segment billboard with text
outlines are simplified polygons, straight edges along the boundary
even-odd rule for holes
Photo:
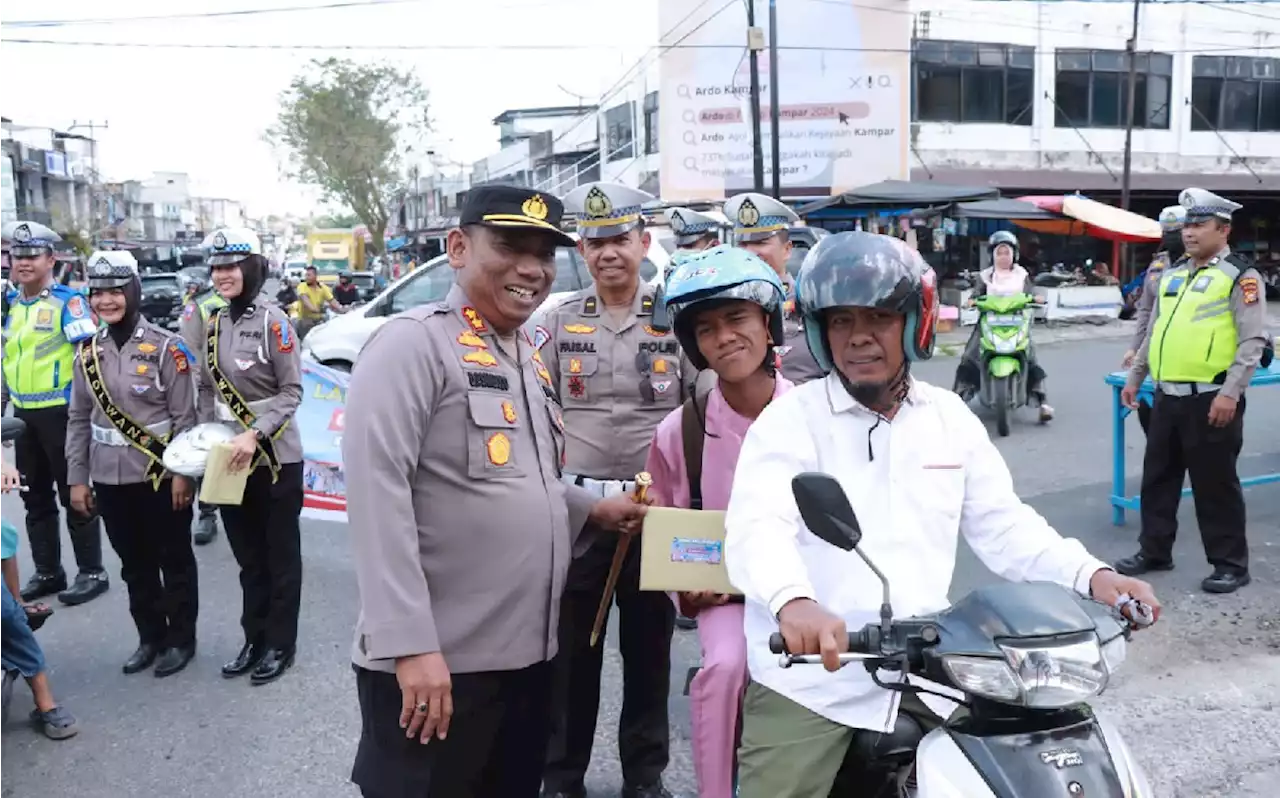
[[[807,0],[778,4],[778,73],[781,188],[789,196],[824,196],[887,179],[908,178],[911,16],[908,0]],[[753,188],[753,160],[746,8],[742,0],[661,0],[660,115],[661,195],[667,201],[712,200]],[[761,130],[766,189],[772,179],[768,49],[759,54]],[[768,32],[768,1],[756,0],[756,25]]]

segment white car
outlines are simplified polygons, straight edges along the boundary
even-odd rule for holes
[[[305,260],[290,260],[285,265],[283,271],[283,277],[287,280],[292,279],[296,280],[300,283],[304,280],[307,263]]]
[[[391,316],[428,303],[443,300],[453,284],[454,272],[448,263],[447,256],[442,255],[429,261],[411,273],[394,282],[373,300],[344,314],[338,315],[312,329],[301,344],[302,354],[325,365],[349,372],[366,341]],[[530,321],[531,326],[541,317],[543,310],[568,295],[593,284],[585,262],[576,249],[560,248],[556,250],[557,274],[551,293]],[[661,241],[662,231],[654,231],[654,236],[647,256],[641,267],[640,278],[653,285],[666,272],[670,259]]]

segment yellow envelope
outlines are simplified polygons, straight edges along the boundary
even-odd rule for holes
[[[199,500],[207,504],[239,506],[242,502],[247,480],[251,472],[249,467],[233,474],[228,468],[232,455],[232,447],[226,443],[217,443],[210,451],[201,485]]]
[[[724,512],[651,507],[646,514],[642,534],[640,589],[648,591],[693,591],[708,590],[725,594],[741,594],[730,584],[724,564]]]

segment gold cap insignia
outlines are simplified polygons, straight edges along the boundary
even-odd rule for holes
[[[522,213],[527,216],[542,221],[547,217],[549,210],[547,205],[540,195],[536,195],[524,201],[521,207]]]
[[[745,199],[739,209],[738,214],[738,222],[743,227],[753,227],[759,222],[760,216],[758,209],[750,199]]]
[[[584,200],[584,208],[587,216],[591,218],[607,218],[613,213],[613,204],[609,197],[597,186],[591,188]]]

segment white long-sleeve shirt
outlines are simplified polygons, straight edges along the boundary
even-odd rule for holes
[[[778,631],[777,614],[793,598],[810,598],[845,620],[851,631],[878,620],[883,587],[856,553],[839,550],[806,530],[791,491],[791,478],[804,471],[826,472],[838,480],[848,496],[863,532],[860,548],[890,580],[895,617],[935,612],[948,607],[959,534],[963,534],[977,555],[992,571],[1014,581],[1052,581],[1088,595],[1091,576],[1106,565],[1089,554],[1079,541],[1063,538],[1015,494],[1009,470],[979,420],[954,393],[917,381],[893,420],[887,422],[855,402],[834,375],[799,386],[774,400],[751,426],[741,451],[727,514],[725,561],[731,582],[745,594],[748,662],[752,679],[837,723],[856,728],[889,731],[896,717],[897,695],[876,686],[863,668],[854,664],[832,674],[815,665],[782,669],[768,647],[769,634]],[[948,711],[943,701],[934,710]]]

